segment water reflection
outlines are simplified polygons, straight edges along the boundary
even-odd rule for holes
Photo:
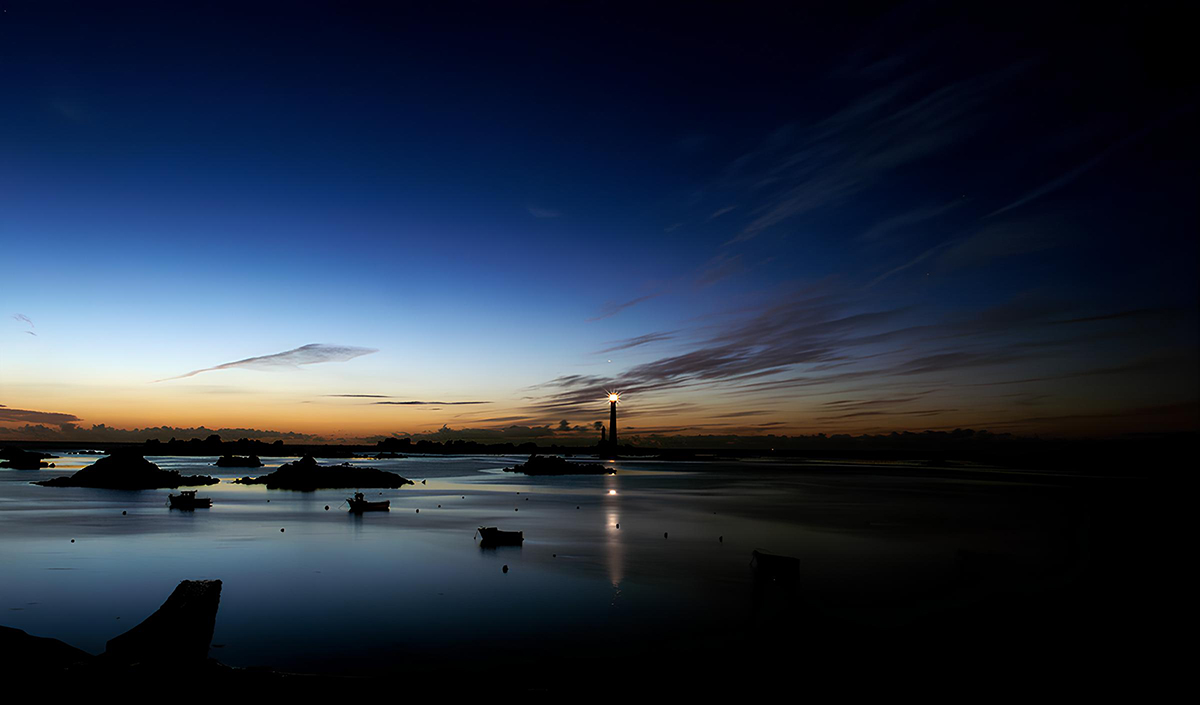
[[[618,481],[615,475],[606,475],[604,479],[607,491],[604,497],[606,525],[605,556],[608,575],[614,591],[612,601],[614,606],[621,593],[620,587],[625,575],[625,554],[620,526],[620,498],[615,487]]]

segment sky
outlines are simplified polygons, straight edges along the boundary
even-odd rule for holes
[[[1180,9],[1006,4],[686,3],[637,7],[612,3],[326,3],[70,3],[0,2],[0,233],[0,439],[106,440],[222,429],[226,435],[341,441],[397,436],[582,442],[607,418],[606,390],[620,391],[624,439],[671,435],[854,434],[970,428],[1047,437],[1193,431],[1200,427],[1197,211],[1195,52]]]

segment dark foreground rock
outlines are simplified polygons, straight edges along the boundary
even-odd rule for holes
[[[397,474],[373,468],[355,467],[345,463],[331,466],[321,466],[309,455],[298,460],[284,465],[274,472],[257,478],[244,477],[234,481],[243,484],[265,484],[268,489],[283,489],[305,491],[313,491],[319,489],[352,488],[398,488],[413,482]]]
[[[616,470],[599,463],[574,463],[557,456],[540,456],[535,454],[530,456],[526,463],[512,467],[505,468],[505,471],[523,473],[527,475],[570,475],[615,473]]]
[[[131,665],[137,664],[185,667],[201,664],[206,661],[215,626],[222,584],[221,580],[183,580],[159,609],[134,628],[108,641],[102,659],[108,664]]]
[[[99,459],[91,465],[78,471],[73,475],[32,483],[38,485],[52,487],[80,487],[134,490],[168,488],[216,484],[219,480],[210,476],[200,475],[183,476],[177,471],[164,470],[146,459],[138,451],[121,451]]]
[[[14,674],[23,672],[30,668],[39,668],[51,663],[60,668],[65,668],[91,660],[93,655],[55,639],[32,636],[21,630],[0,626],[0,662]]]
[[[242,456],[230,455],[223,455],[214,463],[218,467],[248,467],[253,468],[262,467],[263,464],[257,455]]]
[[[48,454],[22,450],[18,448],[5,448],[0,450],[0,467],[24,470],[35,470],[55,466],[42,461],[43,458],[53,457]]]

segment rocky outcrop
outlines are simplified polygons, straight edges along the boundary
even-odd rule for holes
[[[253,468],[262,467],[263,464],[257,455],[242,456],[230,455],[223,455],[214,463],[218,467],[248,467]]]
[[[563,475],[602,474],[615,473],[615,469],[599,463],[574,463],[557,456],[540,456],[535,454],[530,456],[526,463],[512,467],[504,468],[508,472],[515,472],[533,476],[542,475]]]
[[[132,665],[136,664],[177,667],[196,666],[206,661],[215,626],[222,584],[221,580],[184,580],[175,589],[159,609],[134,628],[108,641],[105,652],[101,656],[106,665]]]
[[[73,475],[32,483],[50,487],[87,487],[94,488],[140,490],[216,484],[219,480],[213,477],[201,475],[183,476],[177,471],[164,470],[144,458],[137,451],[121,451],[99,459],[91,465],[80,470]]]
[[[52,457],[48,454],[28,451],[13,447],[0,449],[0,467],[24,470],[36,470],[53,466],[55,465],[46,463],[41,459]]]
[[[56,639],[33,636],[14,628],[0,626],[0,662],[14,674],[26,673],[32,670],[50,670],[65,669],[89,661],[94,656]]]
[[[398,488],[413,482],[397,474],[373,468],[357,467],[345,463],[331,466],[321,466],[309,455],[298,460],[284,465],[274,472],[257,478],[246,477],[233,481],[242,484],[265,484],[268,489],[283,489],[305,491],[313,491],[319,489],[352,488]]]

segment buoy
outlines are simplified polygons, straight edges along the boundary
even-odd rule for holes
[[[124,511],[123,509],[122,514],[123,516],[127,515],[127,511]]]
[[[426,480],[422,480],[422,484],[427,484],[427,481]]]
[[[70,543],[71,541],[71,543],[75,543],[75,539],[71,539]]]
[[[514,507],[514,511],[519,511],[519,509],[515,508]]]
[[[503,573],[507,573],[509,570],[509,568],[507,564],[502,567],[502,571]]]
[[[551,555],[553,556],[551,557],[556,558],[557,556],[557,554],[555,553]]]
[[[664,538],[667,538],[668,537],[668,533],[666,532],[664,532]]]
[[[530,499],[527,497],[526,496],[525,501],[527,501]]]
[[[439,504],[436,506],[439,508],[441,508],[441,505]]]
[[[718,540],[723,543],[723,536],[719,536]]]
[[[616,527],[614,527],[618,529],[620,528],[620,524],[618,523],[616,523]]]
[[[269,499],[265,500],[268,502],[266,503],[270,503],[270,500]]]
[[[419,509],[416,509],[416,513],[419,513]]]
[[[286,530],[283,528],[280,529],[281,533],[282,533]]]
[[[324,509],[326,510],[324,511],[329,511],[330,507],[329,505],[325,505]]]
[[[581,506],[577,505],[577,509],[580,509],[580,507]]]

